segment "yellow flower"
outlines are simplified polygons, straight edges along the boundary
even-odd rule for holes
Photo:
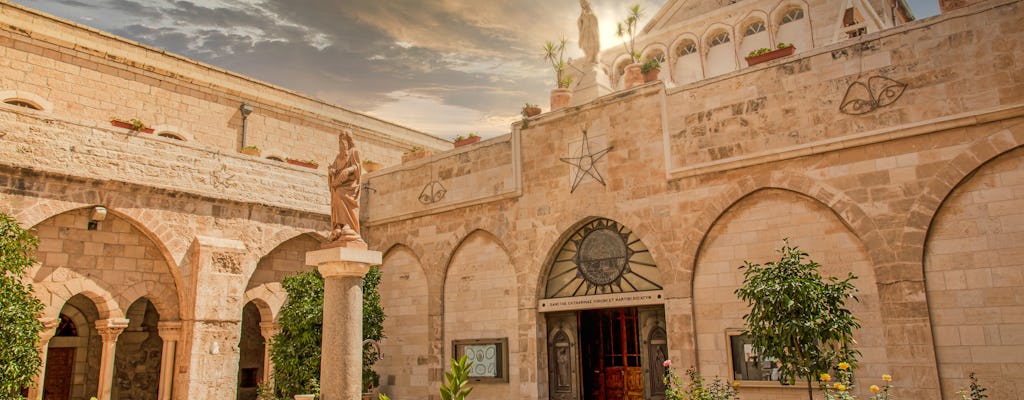
[[[834,388],[838,390],[839,391],[844,391],[846,390],[846,386],[838,382],[834,384]]]
[[[830,375],[826,373],[822,373],[821,375],[820,373],[819,381],[823,382],[827,382],[831,380],[831,379]]]
[[[881,378],[882,380],[887,382],[892,381],[892,376],[888,374],[883,374]]]
[[[870,387],[870,391],[873,393],[877,393],[881,390],[880,389],[877,385],[871,385]]]
[[[838,365],[838,369],[843,370],[848,370],[850,366],[847,362],[840,362]]]

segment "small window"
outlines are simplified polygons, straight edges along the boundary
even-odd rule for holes
[[[469,374],[469,380],[477,382],[491,382],[496,383],[509,381],[508,366],[508,338],[496,338],[494,339],[457,340],[452,342],[454,358],[458,359],[463,355],[467,355],[467,360],[473,362]]]
[[[55,336],[62,337],[77,337],[78,335],[77,328],[73,321],[69,317],[64,314],[60,314],[58,327],[57,327]]]
[[[746,28],[744,36],[750,36],[767,30],[763,21],[758,21],[751,24]]]
[[[692,54],[697,52],[697,46],[693,41],[687,40],[678,46],[676,51],[677,55],[681,57],[687,55]]]
[[[644,59],[644,61],[657,60],[661,62],[665,62],[665,57],[663,53],[659,50],[651,53],[647,55]]]
[[[274,156],[269,156],[265,158],[272,161],[283,162],[285,161],[282,158]]]
[[[184,138],[176,134],[169,132],[162,132],[158,134],[158,136],[171,139],[183,141],[185,140]]]
[[[18,99],[9,99],[4,101],[4,103],[15,106],[27,108],[35,110],[42,110],[41,107],[33,103]]]
[[[784,24],[796,21],[804,18],[804,11],[799,8],[794,8],[786,12],[781,21],[781,24]]]
[[[710,46],[716,46],[730,42],[730,38],[728,32],[721,32],[712,37],[710,42]]]
[[[752,345],[747,335],[737,331],[727,333],[729,344],[730,361],[733,380],[740,381],[779,381],[781,376],[778,362],[774,358],[762,357],[757,350]]]

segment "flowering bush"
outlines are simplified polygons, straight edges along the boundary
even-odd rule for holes
[[[983,393],[988,389],[978,384],[974,371],[969,374],[970,382],[969,387],[956,392],[960,395],[960,400],[979,400],[987,398],[989,397]]]
[[[671,371],[671,360],[667,360],[662,364],[665,368],[665,376],[662,378],[666,388],[666,400],[739,400],[737,389],[726,382],[722,381],[716,377],[714,381],[707,385],[701,375],[696,371],[695,367],[691,367],[685,371],[690,382],[685,385],[680,377]]]
[[[824,395],[826,400],[855,400],[856,398],[852,392],[854,385],[852,382],[852,366],[846,362],[840,362],[836,368],[836,374],[835,381],[829,373],[821,373],[818,378],[819,385]],[[870,385],[870,390],[872,394],[869,400],[890,400],[889,393],[891,387],[892,375],[885,374],[880,377],[884,383],[882,387],[875,385]]]

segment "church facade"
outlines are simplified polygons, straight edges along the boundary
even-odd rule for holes
[[[915,22],[901,1],[839,0],[748,0],[732,3],[668,1],[637,38],[642,58],[664,58],[660,80],[627,88],[622,47],[605,45],[596,65],[580,66],[571,106],[516,123],[507,135],[400,164],[401,153],[413,146],[445,151],[451,145],[430,136],[0,0],[0,208],[40,236],[39,263],[30,276],[45,305],[44,369],[39,388],[65,399],[250,399],[273,367],[264,355],[283,299],[281,277],[305,269],[304,255],[325,240],[330,219],[324,166],[336,155],[339,131],[352,135],[363,156],[388,166],[363,176],[362,233],[370,248],[384,252],[380,290],[386,314],[380,391],[396,399],[434,399],[449,358],[463,353],[474,358],[473,399],[660,399],[663,361],[737,384],[743,399],[805,399],[806,387],[778,384],[770,360],[759,359],[742,337],[744,305],[733,293],[743,280],[739,265],[772,261],[785,238],[809,252],[828,275],[856,274],[859,301],[850,305],[863,326],[856,334],[860,359],[855,391],[862,399],[881,374],[891,374],[899,399],[954,399],[973,371],[996,399],[1020,398],[1024,382],[1016,372],[1024,346],[1024,231],[1024,35],[1020,0],[942,2],[943,14]],[[793,44],[795,54],[749,67],[746,53],[780,42]],[[132,118],[152,126],[152,134],[132,128]],[[238,152],[255,144],[259,157]]]
[[[384,251],[381,291],[386,313],[382,389],[393,398],[430,398],[450,358],[465,354],[475,361],[473,397],[486,398],[555,399],[663,399],[663,362],[670,359],[676,373],[693,366],[706,378],[736,382],[742,399],[806,399],[806,386],[780,384],[772,361],[759,358],[742,334],[747,306],[733,294],[743,281],[741,264],[774,261],[785,239],[804,250],[832,277],[855,273],[859,301],[849,304],[863,326],[855,334],[860,355],[854,392],[864,399],[883,374],[892,374],[895,396],[908,399],[955,399],[973,371],[993,398],[1020,399],[1024,383],[1015,371],[1024,348],[1019,332],[1024,304],[1019,220],[1024,213],[1024,95],[1022,6],[1016,1],[945,4],[943,14],[915,22],[899,2],[770,0],[726,3],[669,1],[637,37],[637,52],[664,59],[660,80],[629,88],[622,77],[628,59],[622,47],[607,45],[593,69],[581,67],[571,106],[515,123],[511,134],[371,174],[364,224],[371,247]],[[793,43],[796,54],[750,67],[744,59],[749,51],[779,42]]]

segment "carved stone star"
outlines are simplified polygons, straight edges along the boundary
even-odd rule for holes
[[[604,186],[606,186],[604,179],[596,167],[597,162],[607,154],[613,147],[609,147],[595,152],[590,147],[587,130],[583,129],[583,138],[579,157],[570,157],[560,158],[560,160],[575,167],[570,194],[574,192],[585,175],[589,175]]]

